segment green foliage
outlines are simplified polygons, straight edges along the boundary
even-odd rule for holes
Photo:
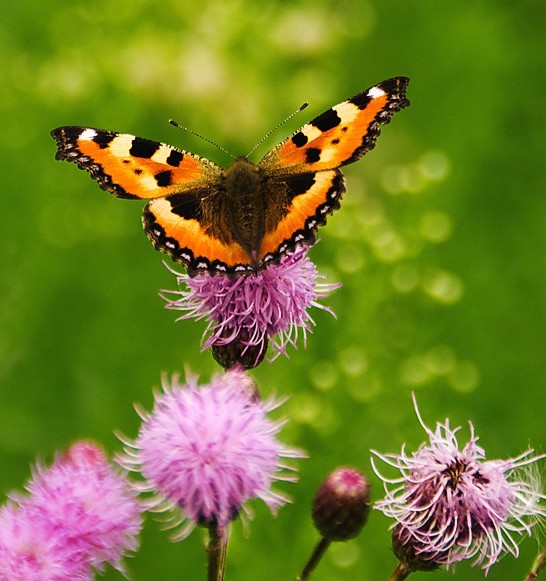
[[[96,2],[6,1],[0,24],[0,137],[2,208],[0,335],[0,485],[5,492],[21,487],[36,457],[47,459],[79,437],[95,438],[113,452],[119,449],[114,429],[134,436],[139,422],[132,402],[149,407],[161,374],[192,368],[207,380],[216,367],[209,353],[200,353],[199,343],[204,324],[175,322],[156,293],[176,283],[140,229],[141,204],[111,198],[72,165],[56,163],[49,131],[60,125],[85,125],[127,132],[176,145],[226,164],[225,154],[166,123],[171,117],[238,153],[246,153],[263,134],[306,100],[312,105],[269,140],[268,147],[328,107],[392,75],[409,75],[411,107],[395,116],[372,153],[346,171],[348,186],[342,209],[330,219],[312,256],[329,279],[345,285],[326,302],[338,317],[315,311],[316,331],[289,358],[262,365],[253,373],[265,393],[291,396],[281,412],[288,418],[283,440],[308,451],[310,459],[299,462],[301,483],[291,487],[294,500],[274,521],[258,503],[248,539],[237,523],[229,546],[228,580],[293,579],[317,540],[310,519],[310,500],[321,479],[338,464],[350,464],[370,474],[369,448],[395,452],[404,441],[416,446],[423,438],[408,395],[415,389],[424,419],[431,425],[449,416],[456,425],[472,420],[490,457],[506,457],[545,442],[544,391],[546,199],[543,35],[535,24],[546,16],[544,4],[527,2],[341,1],[264,2],[207,0],[198,3],[102,0]],[[312,577],[317,580],[384,579],[396,566],[389,547],[388,521],[374,513],[360,538],[334,548]],[[204,558],[199,530],[183,543],[170,544],[158,524],[148,518],[141,551],[129,564],[133,581],[204,579]],[[521,560],[506,559],[489,573],[490,580],[523,578],[536,546],[526,541]],[[484,576],[464,563],[457,574],[470,581]],[[380,483],[372,476],[374,498],[381,496]],[[115,571],[103,578],[122,579]],[[453,577],[441,571],[435,579]]]

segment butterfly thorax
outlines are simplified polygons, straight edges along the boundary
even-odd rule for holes
[[[224,171],[224,189],[226,214],[225,218],[230,232],[236,242],[242,246],[254,264],[258,265],[260,245],[264,235],[264,215],[265,211],[263,190],[263,182],[257,165],[242,156]]]

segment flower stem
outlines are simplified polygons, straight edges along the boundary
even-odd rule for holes
[[[228,528],[220,527],[217,523],[208,525],[209,537],[209,542],[207,547],[208,559],[208,581],[223,581],[224,579],[227,551],[227,545],[229,536],[229,532]]]
[[[531,570],[525,579],[525,581],[535,581],[546,567],[546,547],[536,558],[534,562]]]
[[[305,566],[301,574],[297,579],[297,581],[304,581],[308,579],[311,573],[315,568],[318,564],[320,560],[329,546],[331,541],[323,537],[318,543],[309,560]]]
[[[410,575],[411,571],[409,570],[400,562],[395,570],[392,574],[387,581],[402,581],[404,580]]]

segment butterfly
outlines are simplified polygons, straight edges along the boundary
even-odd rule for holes
[[[120,198],[149,200],[143,212],[143,226],[155,247],[185,265],[190,276],[205,272],[233,276],[255,273],[275,262],[298,245],[314,244],[316,231],[339,206],[345,187],[344,177],[339,168],[356,161],[374,147],[382,124],[388,123],[395,112],[410,105],[405,95],[409,78],[396,77],[381,82],[322,113],[271,150],[256,164],[245,157],[239,157],[225,170],[207,159],[165,144],[122,133],[76,126],[59,127],[50,133],[57,143],[56,159],[73,162],[91,174],[101,188]]]

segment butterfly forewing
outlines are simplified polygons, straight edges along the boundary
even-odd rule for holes
[[[204,186],[221,175],[221,169],[207,160],[165,144],[125,134],[96,129],[79,127],[61,127],[51,132],[58,145],[57,159],[63,159],[74,162],[81,168],[89,172],[102,188],[119,197],[149,199],[192,190]]]
[[[311,121],[263,157],[260,165],[272,170],[286,173],[313,170],[317,171],[336,168],[355,161],[375,146],[376,139],[380,132],[380,125],[388,122],[393,113],[409,105],[405,94],[409,79],[402,77],[396,77],[378,84],[333,107]]]

